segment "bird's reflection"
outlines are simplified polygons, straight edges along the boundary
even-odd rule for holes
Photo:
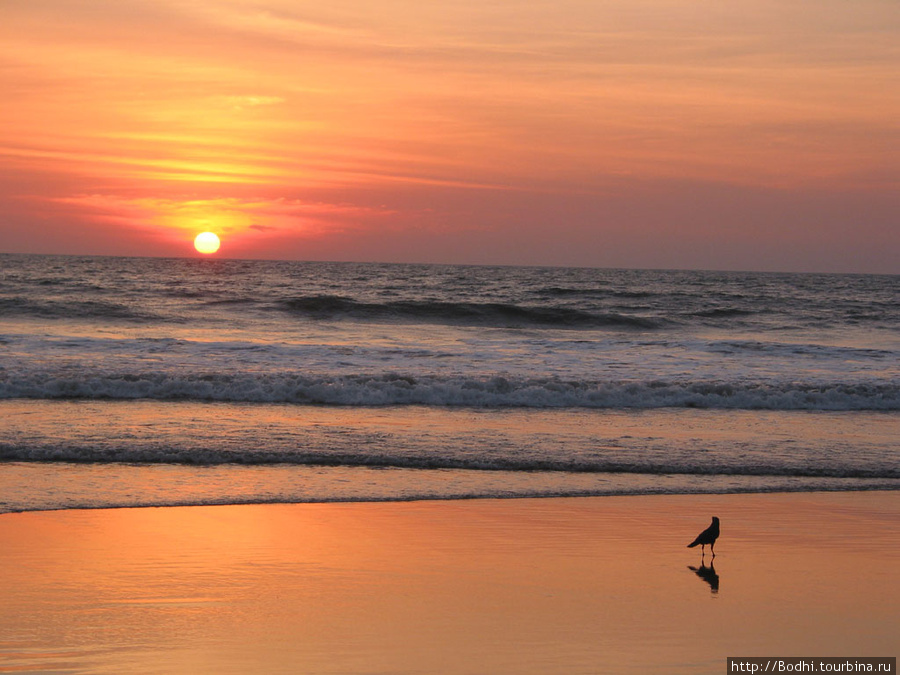
[[[707,566],[701,557],[701,563],[699,567],[691,566],[687,567],[710,586],[712,594],[717,594],[719,589],[719,577],[712,562]]]

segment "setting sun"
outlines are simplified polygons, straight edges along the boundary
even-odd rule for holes
[[[198,234],[194,240],[194,246],[197,251],[204,254],[212,254],[219,250],[220,244],[220,240],[218,236],[211,232],[205,232]]]

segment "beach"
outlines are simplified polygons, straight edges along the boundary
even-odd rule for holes
[[[0,360],[0,672],[130,674],[336,674],[723,673],[729,656],[896,656],[898,651],[900,344],[896,278],[885,276],[167,259],[5,255],[0,300],[5,311]],[[686,546],[714,517],[722,521],[716,555]]]
[[[4,571],[0,633],[0,672],[96,673],[723,673],[728,656],[895,656],[899,648],[900,497],[893,491],[831,493],[651,496],[180,507],[81,510],[3,514],[0,518],[0,566]],[[716,515],[723,525],[716,558],[685,546]]]
[[[0,3],[0,300],[0,672],[57,675],[657,675],[735,672],[729,658],[896,658],[900,653],[900,202],[899,1],[678,3],[665,0],[590,2],[302,2],[282,0],[105,3],[41,0]]]

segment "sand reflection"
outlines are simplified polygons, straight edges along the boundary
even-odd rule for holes
[[[172,508],[0,515],[0,569],[5,570],[0,617],[0,670],[77,670],[98,673],[394,672],[399,673],[693,672],[722,670],[726,656],[748,651],[779,653],[890,653],[895,641],[900,500],[895,494],[704,496]],[[730,524],[716,548],[729,573],[728,594],[718,595],[719,572],[684,549],[684,538],[694,533],[697,515],[714,509]],[[686,564],[705,583],[704,589],[684,580]]]

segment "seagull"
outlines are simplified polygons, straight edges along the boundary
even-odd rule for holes
[[[697,536],[692,543],[688,544],[687,548],[691,548],[701,544],[702,556],[705,552],[705,545],[710,545],[713,558],[715,557],[714,548],[714,544],[720,533],[719,521],[719,517],[712,517],[712,521],[711,525]]]

